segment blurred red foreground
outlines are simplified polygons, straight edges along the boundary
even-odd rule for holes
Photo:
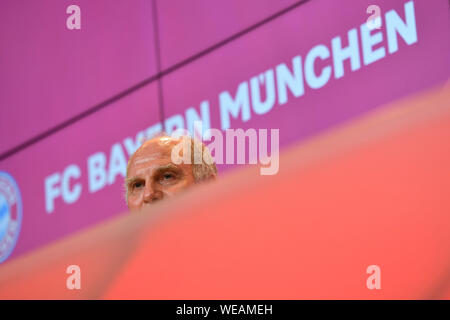
[[[127,214],[6,263],[0,267],[0,299],[294,299],[450,299],[450,89],[436,90],[392,104],[284,151],[280,158],[280,172],[273,176],[259,176],[259,168],[252,166],[229,173],[214,183],[195,188],[170,201],[161,202],[142,214]],[[67,290],[66,285],[66,267],[74,264],[81,267],[81,290]],[[368,265],[378,265],[381,269],[381,290],[369,290],[366,286]]]

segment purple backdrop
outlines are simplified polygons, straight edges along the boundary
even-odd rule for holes
[[[312,0],[297,6],[301,1],[286,0],[216,1],[204,0],[106,1],[75,1],[81,8],[81,30],[67,30],[65,9],[74,1],[47,0],[43,1],[9,1],[1,2],[1,83],[0,150],[0,171],[7,171],[16,181],[22,197],[23,209],[22,227],[10,259],[126,210],[123,194],[124,164],[142,140],[161,130],[188,126],[195,116],[209,121],[211,127],[223,129],[228,116],[230,128],[280,129],[280,142],[282,146],[315,134],[398,98],[443,83],[448,79],[450,63],[450,37],[448,0],[414,0],[357,1]],[[381,34],[382,40],[371,49],[385,50],[384,57],[365,65],[361,25],[369,18],[366,9],[372,3],[380,6],[383,26],[370,34]],[[394,34],[398,42],[398,50],[392,53],[393,43],[389,44],[385,14],[393,10],[406,24],[405,5],[412,4],[417,40],[408,44],[400,34]],[[349,58],[344,62],[343,77],[336,78],[332,39],[339,36],[343,47],[349,46],[348,31],[356,29],[360,66],[352,71]],[[283,63],[291,73],[294,69],[293,59],[297,57],[301,59],[302,92],[296,96],[288,89],[285,103],[280,102],[277,67]],[[275,100],[263,112],[255,107],[251,81],[267,71],[273,71]],[[305,61],[311,50],[321,44],[329,50],[331,57],[315,60],[313,69],[317,77],[329,65],[332,71],[329,79],[319,88],[312,88],[305,74]],[[239,88],[243,88],[240,96],[249,100],[249,115],[244,116],[245,105],[240,104],[236,116],[219,98],[227,94],[235,100]],[[269,97],[260,81],[261,101]],[[270,74],[263,82],[270,87]]]

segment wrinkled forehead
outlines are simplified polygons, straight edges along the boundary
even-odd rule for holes
[[[128,169],[128,176],[140,173],[136,171],[141,171],[146,168],[150,168],[153,166],[159,165],[166,164],[171,162],[171,155],[172,149],[180,140],[168,137],[164,137],[147,141],[136,151],[131,158]]]

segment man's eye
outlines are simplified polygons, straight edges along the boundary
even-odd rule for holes
[[[143,182],[135,182],[132,187],[134,188],[132,189],[140,188],[144,186]]]
[[[165,173],[165,175],[164,173],[162,177],[163,179],[164,180],[170,180],[174,178],[174,175],[170,173]]]

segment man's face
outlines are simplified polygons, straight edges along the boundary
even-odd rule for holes
[[[191,185],[195,183],[191,164],[183,164],[177,165],[171,162],[171,153],[172,149],[180,140],[167,137],[163,137],[150,140],[136,152],[131,159],[126,180],[126,185],[128,193],[128,206],[131,211],[138,210],[166,197],[171,196]]]

